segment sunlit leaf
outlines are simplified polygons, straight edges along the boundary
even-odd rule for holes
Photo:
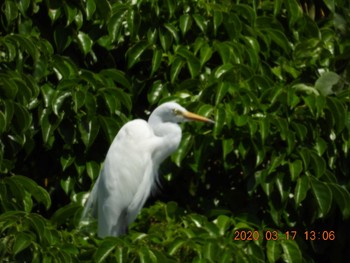
[[[128,68],[130,68],[137,63],[142,55],[149,46],[149,43],[145,41],[140,41],[142,42],[139,42],[129,49],[126,54],[128,63]]]

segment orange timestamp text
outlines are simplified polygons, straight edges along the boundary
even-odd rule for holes
[[[234,240],[239,241],[255,241],[263,239],[264,240],[274,240],[272,241],[281,240],[293,240],[300,235],[297,230],[291,230],[283,232],[275,230],[257,231],[259,230],[235,230],[234,233]],[[306,230],[301,234],[302,238],[307,241],[308,240],[314,241],[315,240],[332,241],[336,239],[335,231],[331,230],[330,231],[326,230],[322,231],[310,230]]]

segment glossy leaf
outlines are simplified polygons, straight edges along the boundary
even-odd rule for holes
[[[297,183],[294,190],[294,197],[295,203],[298,207],[300,205],[302,201],[306,198],[310,185],[309,184],[309,180],[308,176],[304,175],[297,179]]]
[[[184,35],[189,31],[192,25],[192,19],[190,15],[189,14],[185,14],[181,16],[179,20],[181,33]]]
[[[181,69],[185,63],[182,58],[178,57],[176,57],[173,63],[172,63],[170,71],[171,83],[174,83],[176,81],[177,77],[181,70]]]
[[[25,190],[29,192],[37,201],[42,203],[46,208],[47,210],[51,205],[51,199],[49,195],[46,190],[39,186],[32,180],[29,178],[22,176],[14,176],[9,179]]]
[[[350,216],[350,195],[349,191],[340,186],[336,184],[329,184],[329,186],[332,192],[332,196],[333,196],[339,208],[340,209],[344,219],[348,219]]]
[[[145,41],[141,42],[139,42],[128,50],[126,54],[128,63],[128,68],[130,68],[136,64],[140,59],[140,58],[145,51],[149,46],[149,43]]]
[[[286,240],[280,243],[283,250],[283,254],[282,257],[285,261],[290,262],[300,262],[302,259],[302,254],[298,245],[294,240]]]
[[[177,151],[172,155],[172,159],[177,166],[180,166],[183,159],[185,158],[189,151],[192,145],[192,138],[191,134],[187,133],[185,133],[182,135],[182,139],[179,147]]]
[[[100,172],[100,166],[98,165],[99,164],[93,161],[91,161],[86,163],[86,170],[90,178],[94,181],[96,180]]]
[[[16,239],[13,247],[13,251],[14,255],[18,254],[19,253],[23,250],[27,248],[27,247],[31,245],[34,240],[34,237],[28,233],[22,232],[23,233],[19,233],[16,237]]]
[[[116,240],[112,239],[105,239],[100,245],[96,251],[93,258],[95,262],[103,262],[105,259],[112,251],[117,245],[118,244]]]
[[[281,245],[279,243],[272,240],[268,240],[270,241],[267,241],[267,258],[269,262],[275,262],[281,257],[282,251]]]
[[[159,101],[162,96],[162,95],[165,91],[165,86],[160,80],[155,82],[154,82],[149,93],[148,94],[148,101],[149,101],[151,105],[157,103],[155,102]]]
[[[151,72],[151,76],[154,75],[159,68],[161,63],[163,52],[159,49],[154,49],[153,54],[152,63]]]
[[[213,132],[213,135],[216,137],[220,136],[222,130],[224,125],[225,125],[225,115],[226,117],[225,110],[224,111],[223,107],[219,107],[216,109],[215,116],[215,124]]]
[[[223,15],[221,11],[214,11],[213,16],[213,23],[214,35],[216,35],[218,31],[218,29],[222,23],[223,21]]]
[[[302,162],[301,160],[295,160],[294,162],[290,162],[289,164],[289,168],[291,176],[292,181],[294,181],[298,179],[300,174],[301,173],[303,169]]]
[[[202,32],[205,32],[207,27],[207,23],[202,15],[198,14],[194,14],[193,17],[194,20],[196,24]]]
[[[332,193],[329,188],[328,185],[316,179],[317,178],[310,177],[311,188],[315,198],[318,208],[317,215],[322,218],[326,216],[328,213],[331,207],[332,201]]]

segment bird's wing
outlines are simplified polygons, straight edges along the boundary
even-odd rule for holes
[[[99,236],[116,235],[123,234],[127,228],[128,223],[133,221],[149,195],[156,173],[156,168],[153,164],[152,159],[152,155],[159,145],[159,138],[154,135],[153,131],[146,121],[142,120],[134,120],[124,125],[115,138],[107,154],[103,169],[99,177],[99,181],[97,193],[98,213]]]

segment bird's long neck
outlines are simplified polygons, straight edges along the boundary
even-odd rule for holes
[[[181,139],[182,132],[180,127],[177,123],[167,122],[162,122],[159,118],[159,120],[155,119],[151,119],[150,118],[149,123],[152,128],[155,135],[161,139],[162,143],[161,147],[158,148],[156,152],[156,156],[155,156],[160,162],[162,161],[169,156],[175,151],[176,151],[180,143]]]

